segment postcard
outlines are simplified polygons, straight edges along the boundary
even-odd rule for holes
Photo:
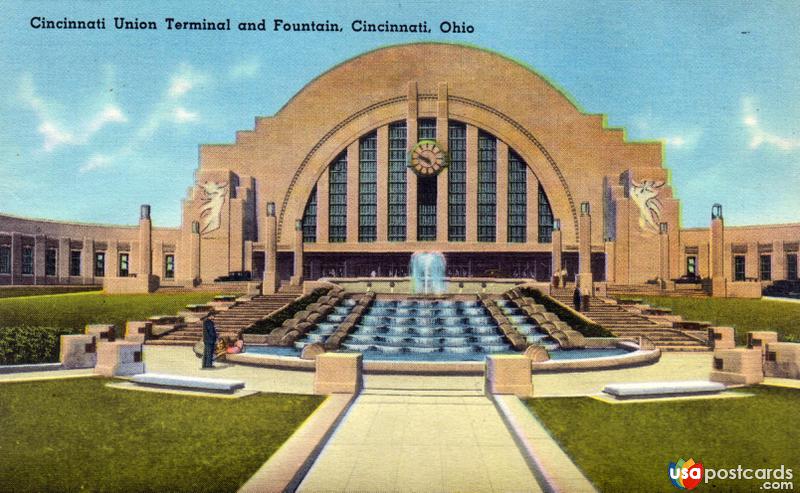
[[[800,471],[800,263],[800,84],[799,8],[794,2],[687,2],[269,1],[271,2],[7,1],[0,29],[0,292],[0,491],[239,491],[244,492],[795,491]]]

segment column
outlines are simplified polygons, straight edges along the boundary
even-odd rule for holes
[[[669,280],[670,276],[670,247],[669,238],[668,223],[664,222],[659,224],[660,231],[659,229],[660,263],[660,272],[659,276],[663,283]]]
[[[477,209],[478,181],[478,128],[467,124],[466,129],[466,231],[466,242],[477,242]]]
[[[726,297],[726,280],[724,274],[724,225],[721,205],[715,204],[712,208],[712,217],[710,231],[710,245],[709,243],[710,256],[709,263],[711,268],[710,273],[712,280],[712,296],[719,297]]]
[[[560,222],[560,219],[554,219],[551,240],[552,251],[551,258],[551,278],[555,281],[556,276],[560,276],[560,272],[563,266],[562,257],[562,234]]]
[[[11,285],[20,284],[21,280],[22,245],[22,241],[21,234],[17,232],[11,232]]]
[[[46,284],[45,273],[46,240],[46,236],[42,235],[36,235],[34,239],[35,240],[34,249],[34,284]]]
[[[504,142],[498,139],[497,144],[496,187],[496,243],[507,243],[508,223],[508,145]]]
[[[141,206],[140,210],[139,233],[139,247],[138,272],[137,276],[145,279],[148,284],[152,273],[152,224],[150,215],[151,211],[150,206],[145,204]]]
[[[243,268],[245,271],[252,272],[253,241],[249,240],[244,240],[243,246],[244,252],[243,264]]]
[[[190,276],[193,286],[197,286],[201,280],[200,275],[201,257],[200,244],[201,246],[200,237],[200,225],[198,221],[193,221],[191,226],[189,259],[190,265]]]
[[[81,252],[81,284],[92,284],[94,281],[94,242],[92,238],[84,237]]]
[[[65,284],[69,283],[70,242],[70,238],[59,238],[58,256],[57,261],[58,261],[57,272],[59,280],[59,283]]]
[[[377,167],[376,165],[377,177],[376,183],[377,189],[377,235],[376,242],[384,242],[388,241],[388,178],[389,149],[388,126],[384,125],[377,129]],[[318,195],[318,204],[320,199]]]
[[[163,240],[156,240],[151,243],[153,244],[152,251],[152,270],[154,274],[160,278],[164,277],[165,268],[164,263],[164,249]]]
[[[294,242],[293,246],[294,252],[294,272],[290,282],[294,286],[300,286],[302,285],[304,273],[303,272],[303,239],[302,220],[299,219],[295,221]]]
[[[616,282],[615,255],[615,241],[606,241],[604,245],[605,255],[606,281],[608,284],[612,284]]]
[[[118,245],[118,240],[114,239],[107,239],[105,275],[107,277],[118,277],[119,273],[118,258],[119,260]]]
[[[317,181],[317,244],[327,244],[329,241],[329,168],[326,168]]]
[[[407,168],[407,227],[406,234],[407,242],[413,242],[417,241],[417,175],[411,168]],[[417,85],[415,81],[408,82],[407,113],[407,145],[409,153],[416,144],[418,140],[418,112]]]
[[[437,177],[437,221],[436,238],[437,242],[443,243],[447,242],[448,236],[448,174],[446,168],[441,171]],[[449,132],[448,87],[446,83],[439,83],[438,88],[437,115],[437,141],[441,149],[447,154],[449,147]]]
[[[745,255],[745,274],[747,278],[756,279],[760,279],[760,259],[758,242],[747,242],[747,251]]]
[[[346,239],[346,243],[357,243],[359,234],[358,228],[359,220],[359,141],[357,140],[349,145],[347,151],[347,216]]]
[[[787,272],[786,265],[786,257],[783,245],[783,241],[777,240],[773,242],[771,265],[771,281],[785,280]]]
[[[276,264],[277,260],[277,224],[275,206],[275,202],[267,202],[266,207],[265,236],[265,267],[262,286],[262,294],[273,294],[278,291],[279,281]]]
[[[581,212],[579,220],[579,270],[577,282],[582,292],[588,292],[592,294],[593,283],[591,267],[591,223],[590,204],[584,201],[581,205]]]

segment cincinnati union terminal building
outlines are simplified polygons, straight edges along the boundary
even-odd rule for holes
[[[180,228],[152,228],[148,205],[141,208],[138,225],[120,226],[68,223],[0,215],[0,284],[102,284],[111,292],[151,291],[159,286],[202,286],[220,279],[264,279],[265,292],[282,282],[335,278],[407,277],[411,254],[421,251],[443,252],[449,278],[510,278],[547,281],[565,269],[568,280],[586,286],[629,286],[659,283],[669,288],[677,278],[697,278],[704,289],[718,296],[760,296],[762,288],[778,280],[797,279],[799,224],[725,228],[721,206],[709,204],[709,228],[681,229],[679,203],[664,167],[661,142],[626,142],[623,130],[604,126],[604,116],[583,113],[555,86],[527,67],[495,53],[459,45],[423,43],[395,46],[368,52],[332,68],[307,84],[273,116],[256,118],[254,129],[238,131],[232,144],[202,145],[194,181],[184,201]]]

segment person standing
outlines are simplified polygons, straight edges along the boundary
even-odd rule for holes
[[[573,302],[575,310],[579,312],[581,311],[581,307],[582,295],[580,290],[576,285],[576,287],[573,293]]]
[[[203,337],[204,347],[202,368],[213,368],[213,359],[217,338],[217,333],[212,314],[203,321]]]

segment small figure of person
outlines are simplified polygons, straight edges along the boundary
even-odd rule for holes
[[[567,287],[568,278],[567,280],[567,270],[563,268],[560,272],[561,285],[562,289]]]
[[[237,354],[243,352],[244,346],[243,335],[239,334],[236,340],[231,339],[226,349],[226,354]]]
[[[553,287],[555,288],[559,288],[561,284],[561,272],[562,271],[558,270],[554,272],[553,279]]]
[[[576,287],[573,293],[573,301],[574,307],[576,311],[580,312],[581,310],[582,295],[580,290],[576,285]]]
[[[203,338],[204,346],[202,368],[213,368],[213,362],[214,352],[217,340],[217,331],[213,320],[214,316],[211,315],[203,321]]]

